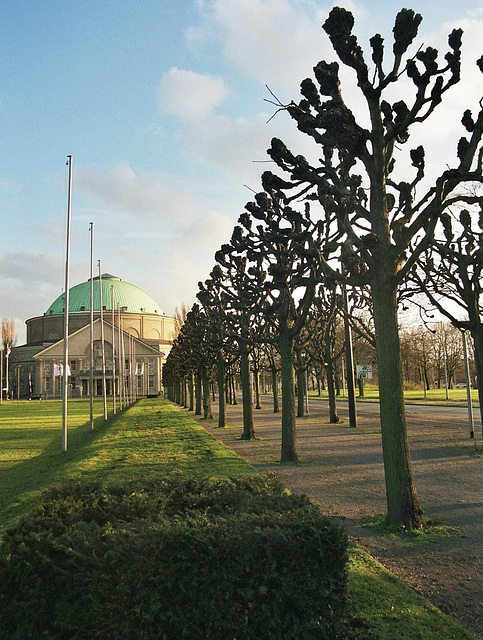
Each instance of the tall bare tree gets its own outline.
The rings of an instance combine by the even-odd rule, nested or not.
[[[480,190],[471,190],[467,197],[480,206],[479,212],[475,209],[449,210],[441,217],[441,224],[443,231],[425,251],[418,262],[417,268],[412,270],[409,287],[416,286],[416,291],[425,293],[432,305],[458,329],[470,332],[474,345],[480,412],[483,424],[483,289],[482,285],[483,269],[483,195]]]
[[[5,315],[2,319],[2,341],[4,352],[7,347],[12,348],[17,345],[17,335],[15,329],[15,321],[11,318],[5,317]]]

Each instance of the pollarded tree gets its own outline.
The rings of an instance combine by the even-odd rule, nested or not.
[[[314,301],[307,329],[311,332],[312,338],[307,348],[311,354],[313,362],[317,363],[319,372],[322,368],[326,371],[329,411],[329,422],[334,424],[341,422],[337,412],[336,395],[336,364],[345,350],[344,341],[339,339],[341,332],[337,331],[340,319],[341,303],[335,283],[325,281],[318,289]]]
[[[278,373],[280,369],[279,355],[276,347],[275,340],[268,342],[264,344],[264,353],[267,363],[268,368],[270,372],[273,402],[273,412],[276,413],[280,412],[278,393]]]
[[[307,206],[304,214],[281,203],[275,191],[268,189],[256,195],[255,200],[246,205],[247,213],[241,215],[237,243],[233,245],[236,252],[246,256],[249,264],[248,272],[256,285],[259,296],[252,311],[259,319],[256,339],[262,342],[276,341],[280,357],[282,397],[282,429],[281,462],[297,462],[294,368],[294,351],[295,341],[303,328],[313,300],[315,289],[320,278],[320,236],[318,224],[312,221]]]
[[[208,322],[206,337],[209,347],[215,358],[218,393],[218,427],[222,428],[226,427],[227,419],[227,385],[228,371],[234,364],[238,358],[238,354],[234,345],[234,341],[227,328],[225,313],[218,305],[207,304],[203,309]]]
[[[468,197],[480,203],[480,213],[464,209],[459,212],[448,210],[441,219],[443,231],[421,256],[417,266],[411,273],[412,283],[416,285],[417,291],[425,293],[432,305],[456,327],[461,330],[470,332],[474,345],[480,412],[483,424],[483,289],[482,285],[483,267],[483,196],[476,196],[470,193]]]
[[[253,296],[258,297],[258,290],[252,278],[247,272],[246,258],[235,254],[234,249],[239,234],[236,228],[232,237],[231,244],[223,245],[215,255],[217,262],[208,279],[203,283],[199,283],[198,298],[205,309],[212,309],[219,317],[224,326],[226,332],[237,345],[240,358],[240,375],[242,391],[243,425],[242,439],[249,440],[255,437],[249,357],[253,345],[252,336]]]
[[[188,313],[165,364],[163,370],[163,383],[175,389],[174,396],[175,400],[186,406],[186,384],[195,376],[196,399],[195,414],[200,416],[202,407],[204,419],[212,419],[210,387],[210,372],[216,357],[209,338],[209,324],[206,316],[196,303]]]
[[[195,359],[196,365],[196,380],[197,398],[202,399],[203,413],[204,419],[212,419],[210,384],[211,380],[211,369],[216,360],[216,356],[213,350],[209,334],[209,322],[204,312],[198,304],[194,304],[187,315],[185,324],[183,326],[183,332],[187,338],[191,356]]]
[[[323,248],[325,272],[337,280],[342,276],[333,261],[342,261],[345,282],[355,286],[370,286],[372,298],[380,390],[380,412],[387,501],[387,521],[413,528],[421,525],[423,517],[413,478],[407,436],[399,337],[397,298],[398,289],[424,249],[432,240],[438,218],[454,197],[455,191],[463,181],[481,180],[481,139],[483,124],[482,111],[474,118],[467,113],[463,121],[469,135],[458,143],[456,165],[443,171],[428,191],[420,193],[425,175],[425,150],[420,146],[409,151],[409,158],[415,173],[412,179],[397,180],[393,175],[397,152],[401,154],[412,125],[427,122],[447,91],[459,81],[462,31],[454,30],[448,38],[449,49],[441,65],[438,61],[438,52],[429,46],[407,59],[408,49],[417,35],[421,16],[408,9],[401,10],[396,17],[391,61],[386,65],[383,38],[378,34],[369,40],[372,54],[371,70],[353,32],[354,19],[349,11],[335,7],[323,26],[340,61],[355,72],[361,103],[366,107],[370,123],[368,128],[359,124],[342,96],[338,63],[319,62],[314,69],[315,80],[307,79],[301,83],[302,100],[283,106],[303,133],[307,134],[320,148],[319,161],[312,166],[303,156],[293,154],[278,138],[272,141],[269,154],[282,172],[282,177],[267,173],[263,179],[265,189],[272,187],[284,194],[286,203],[301,197],[319,202],[323,206],[327,232]],[[413,97],[391,102],[385,98],[404,75],[414,87]]]

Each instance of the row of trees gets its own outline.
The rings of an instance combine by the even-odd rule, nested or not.
[[[282,391],[282,461],[296,461],[294,369],[300,373],[298,388],[303,384],[304,360],[311,349],[319,350],[328,369],[339,357],[334,318],[341,314],[374,346],[379,374],[380,409],[388,520],[411,528],[420,526],[424,519],[414,483],[408,446],[403,392],[404,378],[398,307],[409,299],[418,301],[423,311],[422,295],[458,328],[468,330],[473,337],[477,372],[483,369],[483,329],[481,321],[480,280],[483,251],[482,237],[483,199],[481,194],[483,109],[477,105],[475,114],[469,109],[462,115],[462,135],[456,146],[456,160],[428,184],[424,147],[418,146],[404,153],[412,129],[430,118],[448,90],[460,80],[462,31],[458,29],[449,34],[448,49],[441,62],[436,49],[420,47],[414,55],[407,54],[423,18],[406,8],[396,16],[392,52],[387,63],[383,39],[379,34],[370,39],[371,62],[369,65],[353,31],[354,19],[349,11],[335,7],[323,26],[340,61],[354,72],[359,92],[359,106],[364,105],[369,125],[360,124],[342,96],[338,62],[319,62],[314,68],[314,77],[301,82],[301,100],[277,105],[318,148],[315,162],[291,151],[280,139],[273,139],[268,153],[277,170],[262,174],[262,189],[242,214],[229,242],[215,254],[216,264],[207,282],[200,283],[199,302],[190,312],[165,367],[166,384],[189,377],[196,367],[202,384],[209,364],[216,359],[220,368],[230,367],[234,352],[239,354],[243,393],[245,439],[253,436],[251,388],[247,382],[250,362],[258,348],[279,356]],[[404,99],[393,102],[394,85],[403,78],[414,88],[411,97],[405,86]],[[483,375],[477,375],[478,389],[483,399]],[[483,57],[476,63],[483,72]]]

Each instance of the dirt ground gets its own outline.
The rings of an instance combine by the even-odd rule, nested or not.
[[[339,414],[343,422],[338,425],[329,425],[327,403],[316,398],[310,401],[309,415],[297,420],[297,438],[300,461],[298,465],[280,465],[281,415],[274,414],[269,398],[265,398],[262,409],[254,410],[256,439],[248,442],[240,440],[242,429],[241,404],[228,407],[228,428],[218,429],[215,403],[213,421],[199,420],[210,432],[261,471],[275,474],[291,490],[306,494],[328,515],[340,519],[351,536],[364,546],[382,563],[443,611],[452,616],[474,632],[478,639],[483,639],[483,525],[481,428],[475,440],[469,439],[466,412],[448,407],[427,415],[421,407],[411,406],[407,408],[408,430],[415,482],[426,518],[454,527],[449,537],[440,537],[430,542],[414,542],[403,536],[380,536],[365,524],[372,516],[385,513],[386,506],[380,430],[377,405],[358,403],[358,424],[356,429],[348,427],[346,402],[339,402]]]

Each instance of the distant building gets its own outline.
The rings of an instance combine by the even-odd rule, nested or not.
[[[108,273],[93,279],[93,395],[102,395],[103,364],[102,333],[104,334],[104,365],[107,393],[112,396],[113,388],[118,395],[123,386],[134,385],[136,395],[157,395],[162,391],[161,376],[163,362],[170,351],[174,335],[175,319],[164,313],[154,299],[141,289]],[[32,395],[40,395],[44,398],[62,397],[62,378],[65,295],[61,294],[50,306],[44,314],[26,321],[27,333],[27,344],[13,348],[9,361],[9,389],[14,398],[26,398]],[[69,294],[69,332],[68,355],[70,374],[69,388],[72,396],[87,396],[90,391],[90,307],[91,285],[90,280],[70,288]],[[102,285],[103,332],[101,330],[101,281]]]

